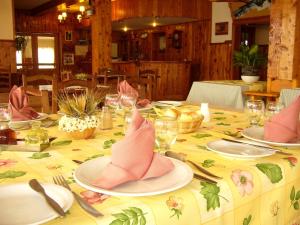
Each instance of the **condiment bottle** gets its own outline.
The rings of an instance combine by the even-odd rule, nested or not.
[[[112,129],[113,125],[112,120],[112,114],[107,106],[103,106],[102,109],[101,115],[100,119],[101,117],[100,129],[106,130],[107,129]]]
[[[16,132],[14,130],[10,129],[7,122],[0,122],[0,144],[17,144],[16,136]]]

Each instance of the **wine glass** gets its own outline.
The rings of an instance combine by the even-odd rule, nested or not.
[[[264,113],[265,108],[264,103],[262,100],[247,100],[246,102],[246,106],[245,111],[248,116],[250,124],[250,126],[258,126],[261,120],[263,119]]]
[[[156,119],[154,123],[155,128],[156,142],[156,143],[159,148],[159,152],[166,151],[170,149],[170,146],[176,142],[176,139],[178,131],[178,127],[177,120],[175,120],[168,118],[159,118],[161,119]]]
[[[284,107],[285,106],[281,103],[274,101],[270,101],[267,103],[265,115],[265,119],[268,120],[273,116],[276,114],[278,114]]]
[[[129,95],[123,94],[120,97],[120,104],[121,108],[125,111],[132,111],[133,108],[134,110],[137,101],[137,97],[133,95]]]
[[[8,107],[8,104],[4,103],[0,103],[0,122],[6,122],[10,121],[11,117]]]
[[[105,97],[105,105],[109,107],[110,108],[114,109],[118,109],[119,107],[119,95],[117,94],[107,94]]]

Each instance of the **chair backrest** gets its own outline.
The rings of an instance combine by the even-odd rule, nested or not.
[[[11,74],[11,70],[10,66],[6,67],[0,67],[0,92],[9,92],[12,86],[12,84],[11,79],[12,81]]]
[[[27,87],[25,90],[25,92],[28,96],[29,106],[30,106],[36,110],[36,111],[46,113],[51,113],[49,99],[49,92],[44,90],[40,91],[41,90],[37,89],[31,87]]]
[[[127,80],[130,85],[138,91],[140,99],[141,98],[146,98],[152,101],[153,97],[153,80],[151,79],[145,78],[131,77],[131,78]]]
[[[60,80],[62,81],[66,81],[71,79],[72,77],[72,71],[70,70],[64,70],[60,72]]]
[[[97,78],[101,78],[103,79],[103,83],[104,85],[108,85],[109,81],[110,78],[114,78],[112,79],[117,80],[117,84],[122,80],[126,80],[127,75],[124,72],[116,70],[109,68],[101,68],[103,69],[99,69],[98,74],[96,76]]]
[[[158,84],[158,80],[159,76],[158,71],[157,69],[152,70],[148,69],[144,70],[139,70],[138,75],[138,76],[141,81],[142,79],[145,84],[145,82],[149,84],[147,85],[151,85],[148,88],[152,90],[148,92],[152,94],[149,94],[151,98],[150,100],[155,100],[156,98],[156,92]],[[146,80],[148,81],[145,81]]]
[[[52,75],[54,76],[46,75],[37,75],[27,76],[23,74],[22,76],[23,86],[25,89],[27,94],[32,95],[30,96],[40,97],[41,99],[40,100],[42,101],[38,101],[42,108],[42,111],[46,113],[51,113],[49,112],[56,113],[57,111],[57,103],[58,87],[57,78],[55,74]],[[40,91],[38,86],[42,84],[48,84],[52,85],[52,91],[51,98],[52,106],[52,110],[50,110],[49,101],[49,95],[48,91],[44,90]]]
[[[297,79],[289,80],[284,80],[273,78],[268,78],[267,85],[267,91],[270,92],[279,92],[282,90],[280,89],[290,88],[294,88],[298,87],[298,83]]]

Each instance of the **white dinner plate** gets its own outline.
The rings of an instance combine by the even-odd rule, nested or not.
[[[51,220],[59,216],[47,203],[44,197],[39,193],[31,189],[28,183],[19,183],[17,184],[13,184],[0,186],[0,225],[32,225],[41,224]],[[73,197],[72,193],[68,190],[60,186],[53,184],[42,184],[47,194],[54,200],[63,208],[65,212],[72,206],[73,201]]]
[[[132,181],[122,184],[110,190],[100,188],[91,184],[93,180],[100,176],[102,171],[111,160],[111,156],[106,156],[91,160],[90,160],[82,164],[75,170],[74,175],[75,181],[81,186],[87,189],[95,192],[102,193],[113,196],[148,196],[161,194],[173,191],[183,187],[190,183],[193,178],[193,171],[189,166],[184,163],[180,161],[175,159],[169,158],[174,164],[174,169],[168,173],[163,176],[155,178],[145,179],[147,180]]]
[[[230,142],[223,140],[218,140],[207,143],[207,148],[212,151],[217,153],[223,156],[238,159],[254,159],[269,156],[275,154],[275,151],[261,147],[249,146],[251,145],[236,143]]]
[[[29,120],[17,121],[11,121],[10,124],[14,124],[25,123],[29,123],[33,121],[40,121],[45,119],[48,118],[48,114],[39,112],[39,114],[38,112],[39,116],[37,118]]]
[[[292,143],[288,143],[276,142],[268,141],[264,140],[264,128],[262,127],[251,127],[245,129],[241,132],[242,136],[248,139],[259,142],[272,145],[274,146],[291,147],[299,147],[300,145],[300,139],[298,142]]]
[[[140,106],[137,107],[138,111],[142,112],[145,111],[151,110],[153,107],[153,105],[151,104],[149,104],[145,107],[138,107]]]
[[[182,105],[183,103],[179,101],[158,101],[153,103],[155,104],[153,105],[160,107],[168,107],[173,106],[177,107]]]

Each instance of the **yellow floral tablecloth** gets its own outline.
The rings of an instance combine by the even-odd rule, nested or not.
[[[300,225],[300,211],[299,207],[300,199],[300,149],[282,149],[293,154],[290,158],[279,154],[257,160],[236,160],[224,158],[206,149],[206,143],[228,135],[236,135],[238,131],[247,126],[247,118],[243,113],[217,110],[211,110],[211,122],[202,124],[201,128],[195,133],[178,135],[176,144],[172,145],[172,150],[186,154],[188,158],[198,163],[213,173],[223,177],[216,185],[194,179],[190,184],[183,188],[166,194],[148,197],[112,197],[88,191],[82,188],[73,181],[72,172],[79,166],[71,160],[79,160],[83,161],[110,154],[111,144],[123,137],[123,129],[121,120],[115,121],[113,130],[107,131],[98,131],[95,139],[87,140],[75,140],[69,145],[57,147],[51,147],[42,153],[18,152],[0,152],[0,185],[22,182],[35,178],[43,182],[52,182],[52,176],[63,174],[67,179],[73,190],[79,194],[105,215],[104,217],[94,218],[81,209],[75,201],[65,218],[57,218],[47,224],[59,224],[86,225],[90,224],[109,225],[202,225]],[[57,127],[48,128],[50,135],[55,136],[60,140],[69,138],[63,133],[58,131]],[[22,131],[19,135],[24,136],[27,131]]]

